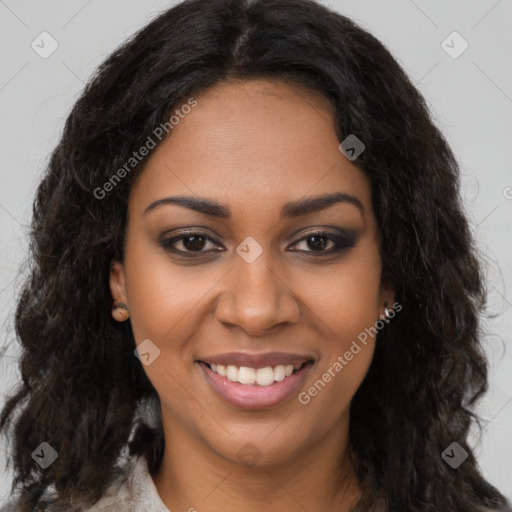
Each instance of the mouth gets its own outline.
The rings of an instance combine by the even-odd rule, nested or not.
[[[250,366],[238,366],[234,364],[223,364],[200,360],[196,361],[208,383],[218,396],[234,407],[247,410],[263,409],[279,405],[292,395],[302,383],[315,361],[311,358],[287,356],[276,362],[291,362],[287,364],[258,364],[254,363]]]

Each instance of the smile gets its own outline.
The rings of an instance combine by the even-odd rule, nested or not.
[[[263,409],[279,405],[296,392],[303,382],[307,374],[314,363],[311,359],[298,363],[285,365],[267,366],[258,368],[242,366],[215,364],[209,364],[202,361],[197,361],[207,382],[217,395],[229,404],[240,409],[251,410]]]
[[[232,365],[227,366],[210,364],[210,369],[215,373],[231,381],[246,385],[251,385],[268,386],[281,381],[288,377],[301,368],[306,362],[293,365],[278,365],[274,367],[268,366],[263,368],[239,367]]]

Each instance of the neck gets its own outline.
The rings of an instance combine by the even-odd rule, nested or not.
[[[333,510],[341,512],[351,512],[359,496],[360,490],[349,453],[348,434],[348,421],[344,421],[345,428],[340,429],[339,423],[316,444],[282,462],[263,466],[248,466],[220,455],[198,438],[175,422],[164,422],[165,450],[160,470],[152,479],[162,500],[170,511],[231,512],[243,510],[290,511],[318,511]]]

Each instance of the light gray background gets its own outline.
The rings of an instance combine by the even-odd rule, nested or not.
[[[395,0],[383,2],[368,0],[342,0],[323,3],[353,19],[381,40],[401,63],[427,100],[436,121],[450,143],[461,165],[463,194],[475,234],[486,261],[490,293],[488,314],[498,315],[484,324],[489,332],[484,342],[491,361],[490,390],[479,409],[486,425],[480,442],[472,437],[485,476],[508,497],[512,498],[512,324],[512,229],[512,67],[510,63],[512,0]],[[1,344],[11,343],[14,338],[12,326],[15,296],[21,282],[17,272],[28,251],[26,235],[34,192],[49,154],[59,138],[66,116],[88,78],[104,58],[136,30],[176,2],[157,0],[136,1],[132,0],[57,0],[42,2],[23,0],[0,0],[0,142],[0,298]],[[0,363],[0,406],[18,379],[16,364],[17,349],[12,343]],[[30,45],[44,30],[58,42],[58,48],[48,59],[42,59]],[[456,59],[447,54],[440,44],[455,30],[469,43],[469,48]],[[0,454],[0,504],[8,493],[11,475],[3,471],[6,452],[4,446]],[[452,53],[462,48],[462,40],[447,39]]]

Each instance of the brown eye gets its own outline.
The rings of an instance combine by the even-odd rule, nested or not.
[[[213,238],[206,234],[198,232],[190,232],[188,233],[161,240],[160,244],[165,250],[188,257],[190,256],[194,257],[194,254],[186,254],[189,253],[199,253],[197,254],[213,252],[210,250],[204,250],[208,243],[210,243],[215,246],[218,246],[217,242]]]
[[[182,238],[183,245],[187,251],[199,251],[203,249],[207,240],[207,238],[200,235],[193,235]]]
[[[335,243],[327,237],[319,235],[312,235],[305,239],[307,242],[308,247],[312,249],[314,251],[320,251],[325,250],[325,249],[329,242]]]
[[[343,235],[339,235],[327,232],[317,232],[315,233],[309,233],[304,237],[292,245],[295,246],[303,242],[305,249],[300,249],[296,252],[304,252],[325,254],[326,255],[336,253],[350,248],[354,246],[356,242],[356,235],[352,233],[347,233]],[[333,244],[330,248],[325,250],[329,243]]]

